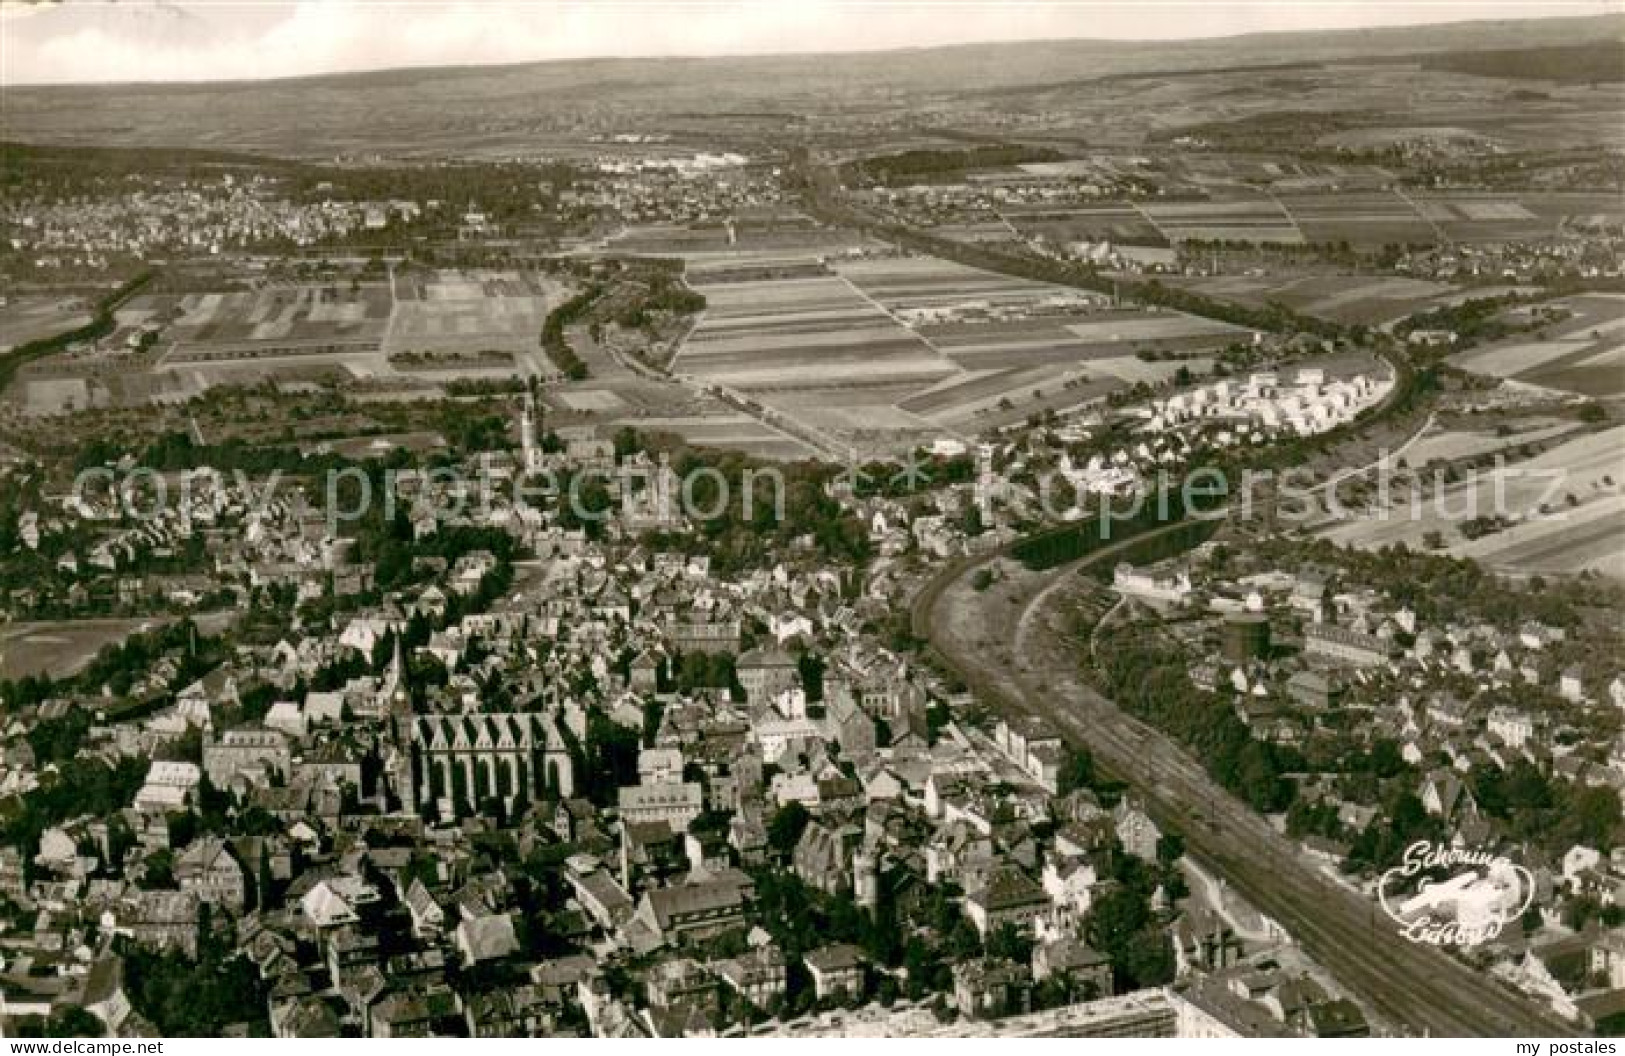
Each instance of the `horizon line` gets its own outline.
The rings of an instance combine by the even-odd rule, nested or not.
[[[485,62],[478,61],[405,63],[308,73],[224,78],[190,78],[84,81],[10,81],[0,69],[0,90],[32,90],[142,88],[186,88],[283,84],[381,76],[397,73],[474,72],[513,70],[535,67],[640,61],[659,62],[747,62],[777,59],[874,57],[972,49],[1092,44],[1133,46],[1170,45],[1243,40],[1248,38],[1335,36],[1501,23],[1542,23],[1587,20],[1618,20],[1625,26],[1625,8],[1584,13],[1443,18],[1439,21],[1376,23],[1355,27],[1269,29],[1163,38],[1147,37],[1074,36],[968,40],[959,42],[846,49],[827,48],[701,53],[610,53]],[[1035,0],[1036,6],[1113,6],[1105,0]],[[1189,7],[1189,0],[1135,0],[1138,7]],[[1372,7],[1411,6],[1398,0],[1364,0]],[[637,7],[646,5],[633,0],[606,0],[605,6]],[[896,6],[939,6],[927,0],[904,0]],[[0,45],[4,42],[5,21],[0,21]],[[1302,0],[1308,6],[1318,6],[1320,0]]]

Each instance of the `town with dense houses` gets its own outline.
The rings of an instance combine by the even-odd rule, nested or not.
[[[67,84],[37,71],[74,18],[121,33],[123,13],[49,8],[0,17],[0,40],[38,83],[0,73],[7,127],[0,139],[0,1032],[8,1038],[1290,1038],[1625,1035],[1625,156],[1625,21],[1609,13],[1182,39],[961,41],[947,48],[447,65],[184,85]]]

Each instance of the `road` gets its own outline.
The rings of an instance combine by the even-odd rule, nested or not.
[[[1323,497],[1333,489],[1347,481],[1374,471],[1386,464],[1395,465],[1418,443],[1423,440],[1436,423],[1437,411],[1430,413],[1422,425],[1397,448],[1380,456],[1367,464],[1340,471],[1315,488],[1315,493]]]
[[[1205,869],[1226,879],[1247,901],[1277,921],[1358,1000],[1410,1036],[1565,1036],[1575,1028],[1501,982],[1472,970],[1438,950],[1407,941],[1373,903],[1318,871],[1263,819],[1212,781],[1199,763],[1157,730],[1127,715],[1082,681],[1070,633],[1060,609],[1058,584],[1090,563],[1111,561],[1131,540],[1107,547],[1078,562],[1041,574],[1028,574],[1020,595],[1020,612],[1012,612],[1006,593],[973,590],[969,582],[974,571],[999,555],[993,554],[953,562],[923,588],[913,604],[914,634],[929,641],[941,657],[988,706],[999,713],[1042,715],[1074,742],[1087,746],[1103,768],[1130,786],[1158,822],[1179,829],[1191,857]],[[953,607],[974,618],[949,619]]]

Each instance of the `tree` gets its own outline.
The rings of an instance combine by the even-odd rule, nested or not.
[[[263,908],[277,905],[280,899],[276,881],[272,867],[268,844],[262,842],[257,867],[257,879],[256,884],[259,905]]]
[[[825,663],[821,656],[811,652],[804,652],[798,658],[798,669],[804,692],[809,702],[819,702],[823,700],[823,677],[825,669]]]
[[[65,1006],[54,1010],[48,1017],[33,1015],[14,1018],[11,1025],[17,1037],[63,1038],[100,1038],[106,1036],[103,1022],[85,1009],[73,1006]]]
[[[1131,987],[1137,989],[1164,985],[1173,981],[1176,964],[1169,933],[1161,926],[1151,925],[1136,932],[1121,952],[1120,966]],[[1120,963],[1114,959],[1114,968]]]
[[[975,537],[980,535],[986,530],[979,505],[973,502],[966,505],[961,517],[960,528],[968,537]]]
[[[1093,788],[1096,780],[1096,772],[1091,754],[1085,749],[1070,746],[1066,747],[1066,755],[1058,775],[1058,791],[1060,795],[1065,796],[1076,790]]]
[[[1030,962],[1032,955],[1033,942],[1020,934],[1012,923],[1006,922],[992,932],[986,940],[985,949],[988,956],[1022,963]]]
[[[784,858],[788,858],[797,845],[811,820],[811,815],[801,803],[792,801],[773,815],[767,826],[767,836],[769,845]]]
[[[1621,821],[1621,806],[1618,793],[1609,787],[1571,786],[1558,828],[1564,842],[1579,843],[1607,852],[1616,842]]]

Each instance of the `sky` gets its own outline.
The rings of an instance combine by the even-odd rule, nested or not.
[[[875,50],[991,41],[1074,38],[1165,39],[1221,36],[1247,32],[1346,28],[1484,19],[1597,14],[1625,10],[1625,0],[1151,0],[756,0],[747,3],[706,0],[302,0],[0,0],[0,84],[23,84],[256,79],[411,66],[489,64],[607,56],[726,55]]]

